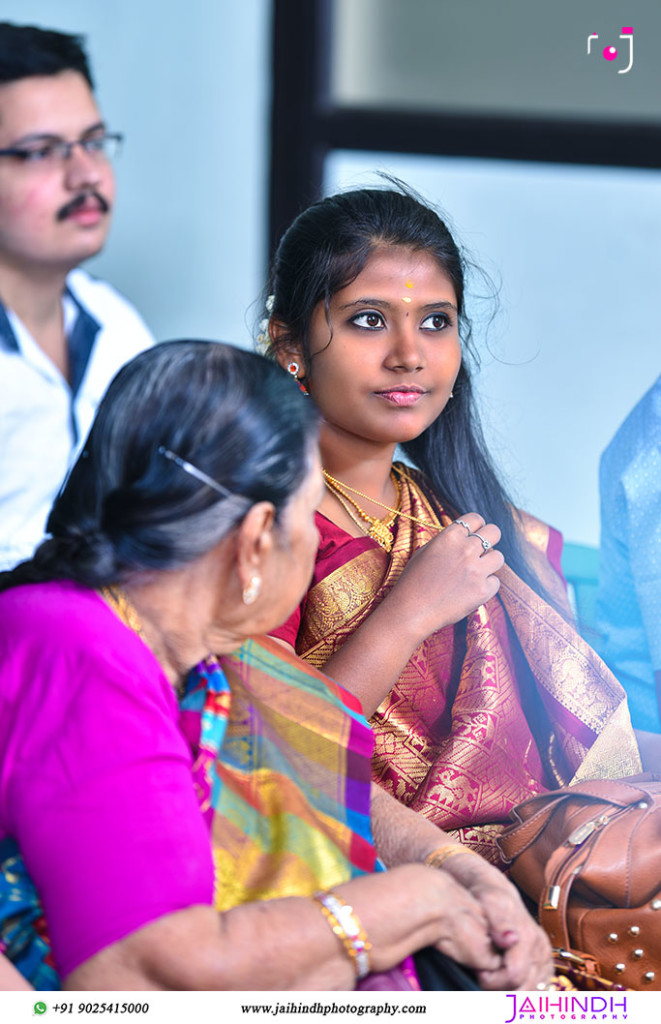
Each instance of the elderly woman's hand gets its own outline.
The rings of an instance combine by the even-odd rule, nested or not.
[[[537,985],[548,982],[552,975],[550,947],[545,935],[527,911],[512,883],[493,866],[475,854],[465,850],[450,836],[421,815],[400,803],[374,783],[372,789],[372,824],[377,850],[384,863],[392,868],[415,859],[420,862],[440,849],[454,849],[457,853],[444,859],[440,868],[425,868],[429,872],[449,876],[477,902],[486,922],[489,940],[498,956],[496,966],[478,967],[480,984],[487,989],[535,989]],[[444,952],[450,952],[450,947],[439,940],[439,948]]]
[[[553,973],[550,943],[545,934],[528,912],[514,886],[495,868],[480,857],[470,853],[454,856],[445,861],[441,870],[448,873],[475,898],[486,918],[491,941],[500,954],[500,963],[495,969],[487,968],[479,972],[479,983],[486,989],[507,989],[534,990],[538,985],[548,983]]]
[[[209,906],[199,906],[166,915],[100,951],[74,970],[64,981],[64,988],[74,990],[222,989],[345,990],[355,987],[354,965],[313,899],[294,897],[242,904],[218,916]],[[382,873],[364,875],[335,887],[333,893],[351,905],[371,944],[370,958],[372,971],[385,972],[419,949],[434,944],[447,954],[485,977],[502,970],[503,955],[493,946],[488,920],[478,900],[448,873],[411,863]]]
[[[490,975],[502,968],[502,954],[493,945],[489,922],[479,901],[465,886],[456,882],[448,872],[432,870],[419,864],[411,864],[365,879],[355,879],[346,885],[345,897],[355,906],[373,944],[372,963],[374,971],[382,971],[414,951],[428,945],[435,945],[444,953],[470,969]],[[342,895],[344,886],[335,890]]]

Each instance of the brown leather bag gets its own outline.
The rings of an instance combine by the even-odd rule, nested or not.
[[[558,958],[579,964],[618,985],[634,989],[661,990],[661,776],[646,774],[623,780],[592,780],[532,798],[517,806],[510,814],[516,823],[507,828],[498,841],[504,861],[509,864],[509,875],[523,891],[538,904],[540,922],[548,934]]]

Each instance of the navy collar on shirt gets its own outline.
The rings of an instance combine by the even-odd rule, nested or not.
[[[96,337],[101,327],[99,323],[80,302],[68,285],[65,290],[66,294],[75,305],[77,310],[77,316],[67,341],[68,349],[70,386],[73,400],[76,397],[85,374]],[[0,342],[7,351],[20,351],[18,342],[4,306],[0,300]]]
[[[3,347],[8,351],[19,351],[18,343],[3,304],[0,300],[0,341]]]

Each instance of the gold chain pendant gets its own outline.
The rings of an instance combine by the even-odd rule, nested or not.
[[[392,550],[393,538],[391,531],[386,523],[378,519],[374,519],[368,532],[368,536],[375,540],[388,553]]]

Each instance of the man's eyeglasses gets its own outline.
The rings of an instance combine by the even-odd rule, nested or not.
[[[75,146],[80,146],[88,156],[101,160],[110,160],[119,154],[124,136],[120,133],[106,133],[102,135],[94,135],[70,142],[62,140],[39,140],[20,146],[0,149],[0,157],[11,157],[27,165],[48,167],[67,161],[71,156]]]

